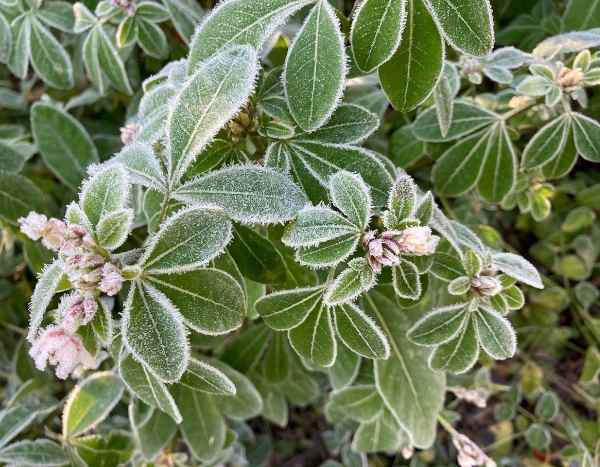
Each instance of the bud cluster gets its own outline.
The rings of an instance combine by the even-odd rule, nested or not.
[[[463,434],[458,433],[453,436],[452,441],[458,452],[457,460],[460,467],[476,467],[480,466],[489,467],[496,467],[496,462],[486,455],[473,441]]]
[[[426,226],[421,227],[412,227],[402,230],[391,230],[378,234],[373,231],[367,232],[363,238],[363,246],[367,253],[367,259],[372,269],[377,273],[381,272],[383,266],[395,266],[400,264],[400,255],[424,256],[433,254],[439,241],[439,237],[432,235],[431,229]]]
[[[492,269],[483,270],[477,275],[471,279],[470,287],[475,294],[484,297],[491,297],[500,293],[503,288],[502,284],[496,276],[496,271]]]
[[[62,261],[64,271],[75,291],[62,297],[55,320],[58,324],[50,326],[43,330],[34,338],[30,353],[34,360],[38,369],[44,370],[48,362],[52,365],[56,365],[56,373],[59,378],[66,378],[74,371],[80,368],[95,368],[95,360],[84,347],[81,339],[76,333],[80,325],[88,325],[93,319],[98,309],[97,299],[102,293],[113,297],[122,289],[123,278],[120,269],[110,261],[85,227],[77,224],[68,224],[58,219],[50,218],[32,211],[27,217],[19,219],[21,231],[33,240],[40,240],[45,247],[58,253]]]

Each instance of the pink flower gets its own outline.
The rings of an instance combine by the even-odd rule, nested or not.
[[[64,329],[71,334],[75,332],[80,325],[85,325],[91,322],[97,312],[98,306],[96,300],[92,298],[84,296],[76,292],[63,296],[59,306],[59,311],[61,319],[62,319],[61,324]]]
[[[114,296],[121,290],[122,286],[123,278],[119,270],[116,266],[111,263],[107,263],[102,267],[101,280],[98,289],[110,296]]]
[[[376,273],[380,273],[383,266],[394,266],[400,264],[399,252],[400,254],[400,248],[398,244],[394,239],[390,232],[384,232],[378,239],[375,232],[371,231],[366,234],[363,238],[363,246],[367,252],[367,259],[372,268]]]
[[[480,275],[471,279],[471,286],[472,290],[480,295],[490,297],[496,295],[502,291],[502,285],[500,281],[495,277],[491,276]]]
[[[458,434],[452,437],[454,445],[459,453],[457,458],[458,462],[461,467],[476,467],[480,466],[491,467],[496,467],[496,463],[490,458],[470,439],[466,435]]]
[[[440,238],[432,234],[431,229],[426,226],[422,227],[411,227],[403,230],[397,240],[403,253],[417,256],[430,255],[434,253]]]
[[[47,248],[56,251],[60,248],[65,239],[65,236],[67,232],[67,227],[65,223],[57,219],[50,219],[43,230],[42,235],[42,244]]]
[[[48,364],[56,366],[56,376],[61,379],[65,379],[75,371],[82,369],[92,369],[96,368],[96,362],[94,358],[85,348],[79,336],[69,334],[64,328],[57,326],[49,326],[35,340],[29,353],[34,360],[37,369],[44,371]]]
[[[20,226],[20,230],[28,237],[32,240],[37,241],[42,237],[43,231],[48,221],[47,217],[45,215],[41,214],[31,211],[26,217],[22,217],[17,220]]]

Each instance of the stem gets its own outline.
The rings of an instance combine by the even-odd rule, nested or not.
[[[458,431],[450,424],[450,422],[445,419],[442,415],[438,415],[438,421],[443,428],[452,436],[454,437],[459,435]]]
[[[170,189],[167,188],[167,190],[164,197],[160,212],[158,225],[162,224],[163,221],[166,216],[169,202],[170,202]]]

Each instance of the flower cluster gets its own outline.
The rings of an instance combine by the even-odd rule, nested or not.
[[[452,441],[458,452],[458,456],[457,459],[460,467],[476,467],[480,466],[489,467],[496,467],[497,464],[489,457],[470,439],[466,436],[458,433],[452,437]]]
[[[56,365],[56,373],[59,378],[65,378],[75,370],[81,368],[95,368],[95,359],[85,348],[80,337],[76,333],[80,326],[89,324],[93,319],[98,309],[97,299],[102,293],[114,297],[122,287],[123,279],[120,269],[110,261],[85,227],[75,224],[69,224],[57,219],[49,219],[43,215],[31,211],[27,217],[19,219],[21,231],[33,240],[40,240],[44,246],[58,253],[62,261],[64,271],[75,291],[62,297],[56,316],[57,324],[50,326],[43,330],[34,338],[30,352],[38,369],[44,370],[48,362],[52,365]]]
[[[420,227],[412,227],[402,230],[392,230],[386,231],[378,235],[376,232],[372,231],[366,233],[363,238],[363,246],[367,253],[367,258],[372,268],[376,273],[380,273],[383,266],[395,266],[399,264],[401,255],[423,256],[433,254],[440,239],[432,233],[430,228],[426,226]]]

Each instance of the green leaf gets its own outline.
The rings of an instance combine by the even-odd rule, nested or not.
[[[149,21],[139,20],[137,23],[137,42],[147,55],[160,59],[168,58],[169,50],[166,35],[158,25]]]
[[[173,187],[184,175],[186,170],[205,146],[209,143],[221,128],[235,115],[251,93],[258,70],[256,51],[248,46],[235,46],[227,49],[202,63],[195,72],[191,79],[187,81],[173,102],[167,121],[168,149],[168,164],[169,182]]]
[[[184,439],[193,456],[199,460],[208,461],[217,456],[223,447],[225,442],[226,427],[225,420],[217,408],[217,404],[210,395],[190,389],[178,384],[175,391],[175,397],[178,405],[181,409],[183,414],[183,421],[180,427]]]
[[[165,294],[181,314],[186,325],[200,333],[210,335],[218,335],[225,334],[239,328],[242,324],[245,310],[244,291],[236,280],[228,273],[215,269],[200,269],[192,272],[169,274],[158,276],[148,276],[147,279],[152,285]]]
[[[194,391],[200,391],[208,394],[219,395],[236,395],[236,388],[234,384],[223,372],[209,364],[197,359],[191,358],[187,369],[181,378],[179,384],[188,388]]]
[[[436,109],[435,107],[431,107],[425,111],[419,114],[412,126],[412,130],[415,136],[422,141],[439,143],[461,139],[474,132],[490,126],[498,121],[499,116],[488,110],[465,101],[457,101],[454,105],[453,115],[447,133],[444,135],[440,127]]]
[[[517,166],[517,159],[514,147],[511,140],[504,123],[496,124],[495,131],[491,132],[486,150],[485,161],[481,170],[481,174],[478,183],[478,188],[479,192],[484,199],[491,203],[500,203],[504,198],[512,189],[516,182]]]
[[[193,0],[165,0],[164,5],[168,11],[175,28],[186,44],[189,44],[196,27],[200,22],[203,15],[202,9],[198,3]]]
[[[476,314],[476,324],[479,341],[483,349],[494,359],[501,360],[512,357],[516,351],[516,335],[509,321],[493,310],[486,308],[480,308]]]
[[[12,35],[10,25],[9,23],[3,14],[0,14],[0,63],[7,63],[11,54],[12,46]]]
[[[52,263],[44,267],[43,271],[38,278],[33,294],[30,301],[29,310],[29,325],[27,339],[31,342],[36,338],[38,329],[42,323],[44,316],[46,310],[58,288],[60,282],[64,276],[62,261],[57,259]]]
[[[258,50],[262,45],[288,17],[314,0],[231,0],[220,4],[213,11],[201,24],[195,34],[191,44],[187,67],[188,74],[194,73],[199,64],[220,51],[225,47],[232,44],[247,44]],[[227,34],[222,33],[226,30]]]
[[[62,182],[74,191],[78,189],[87,172],[86,168],[91,164],[99,162],[99,157],[95,146],[86,130],[80,122],[65,111],[54,105],[43,102],[36,102],[31,109],[31,120],[32,132],[37,146],[43,158],[45,163]]]
[[[502,296],[506,303],[509,310],[519,310],[524,306],[525,302],[525,298],[523,293],[517,286],[513,285],[504,289],[502,292]]]
[[[359,241],[359,237],[356,233],[350,235],[346,235],[321,243],[317,246],[307,247],[302,247],[297,250],[295,258],[301,264],[310,267],[320,269],[333,266],[347,259],[355,251]]]
[[[384,221],[386,228],[394,230],[400,227],[407,218],[412,218],[417,199],[417,187],[413,180],[409,175],[399,175],[390,192],[387,204],[388,211],[384,215]]]
[[[114,36],[108,34],[102,25],[95,27],[93,31],[97,36],[97,59],[100,66],[101,72],[117,90],[129,95],[133,94],[124,65],[123,61],[119,55],[114,42]]]
[[[26,161],[25,155],[18,151],[17,146],[10,142],[11,141],[0,140],[0,171],[3,172],[17,173],[21,171]]]
[[[292,219],[296,214],[307,202],[306,197],[299,187],[286,176],[272,169],[258,166],[231,166],[194,179],[182,186],[174,192],[173,197],[182,202],[194,204],[206,204],[221,207],[233,220],[247,224],[266,224],[282,222]]]
[[[119,370],[120,376],[128,390],[147,404],[157,408],[170,416],[176,423],[180,423],[182,419],[179,409],[165,384],[148,371],[143,365],[138,363],[130,354],[120,361]]]
[[[250,380],[243,374],[233,369],[224,363],[217,360],[210,360],[211,365],[215,367],[227,376],[233,383],[236,389],[235,395],[221,396],[213,396],[221,412],[228,417],[237,420],[245,420],[256,416],[261,413],[263,405],[262,400],[260,395]]]
[[[269,294],[262,297],[255,303],[255,308],[257,312],[269,327],[278,331],[290,330],[301,324],[307,317],[318,305],[321,299],[323,292],[323,286],[299,289],[285,290]]]
[[[47,84],[58,89],[68,89],[72,88],[74,84],[73,75],[73,69],[69,55],[61,44],[36,17],[31,17],[30,21],[31,27],[30,48],[31,46],[31,63],[37,75]]]
[[[494,44],[494,26],[491,6],[489,0],[482,0],[475,2],[467,0],[425,0],[434,18],[439,25],[447,42],[454,48],[463,53],[475,56],[484,56],[492,52]]]
[[[324,296],[324,301],[326,305],[331,306],[352,302],[363,293],[371,288],[375,285],[377,277],[373,270],[365,258],[356,258],[348,263],[348,267],[328,286]]]
[[[103,247],[109,250],[114,250],[123,244],[127,238],[133,224],[134,217],[134,213],[132,209],[122,209],[106,215],[99,223],[96,230],[97,234],[98,244]]]
[[[189,357],[189,351],[185,329],[180,315],[176,309],[163,294],[147,284],[134,282],[131,286],[124,308],[121,326],[125,345],[135,358],[143,364],[157,377],[163,381],[170,382],[177,381],[186,370]]]
[[[433,262],[430,271],[436,277],[444,281],[449,282],[467,274],[460,259],[455,256],[442,253],[435,253]]]
[[[479,255],[471,248],[467,248],[463,255],[463,266],[468,277],[473,277],[479,275],[482,269],[482,261]]]
[[[566,145],[571,129],[571,118],[569,114],[566,114],[553,120],[539,130],[526,146],[522,158],[522,167],[527,170],[542,166],[552,161],[562,153]]]
[[[452,340],[436,348],[429,358],[429,366],[433,369],[439,371],[448,371],[456,374],[460,374],[464,373],[474,366],[479,356],[479,347],[477,334],[474,319],[468,318],[466,325],[462,328],[461,332]]]
[[[308,139],[312,141],[318,141],[326,143],[339,144],[359,144],[370,136],[379,126],[379,119],[377,115],[364,107],[354,104],[349,104],[345,103],[338,106],[328,121],[318,129],[308,134],[301,135],[302,139]]]
[[[453,339],[462,329],[468,317],[466,310],[466,304],[461,303],[437,309],[427,314],[413,325],[408,331],[407,336],[413,343],[423,346],[437,346],[445,343]]]
[[[193,271],[202,267],[222,253],[232,237],[231,229],[232,225],[222,209],[209,207],[191,207],[179,211],[164,222],[160,229],[150,243],[139,262],[149,274],[168,274]]]
[[[30,211],[34,211],[42,213],[47,212],[50,206],[47,200],[47,196],[35,185],[27,178],[17,174],[0,172],[0,219],[8,223],[16,226],[19,218],[26,217]]]
[[[485,162],[489,145],[488,143],[492,134],[495,133],[494,129],[487,129],[487,130],[468,137],[459,142],[446,151],[436,163],[432,172],[432,177],[437,193],[453,196],[457,196],[465,193],[475,186],[480,178],[483,166]]]
[[[600,162],[600,124],[592,119],[579,113],[573,113],[573,125],[575,145],[579,154],[585,159],[592,162]]]
[[[395,109],[401,112],[408,112],[421,104],[429,97],[436,85],[442,73],[445,53],[444,43],[436,25],[421,0],[408,0],[408,10],[407,21],[401,44],[390,60],[381,66],[378,71],[379,77],[383,90]]]
[[[125,207],[129,194],[129,186],[127,173],[122,166],[115,165],[100,169],[90,178],[85,181],[81,189],[79,203],[92,225],[97,226],[102,219],[106,216],[120,210]]]
[[[28,406],[19,404],[3,409],[0,413],[0,447],[6,446],[5,445],[33,422],[40,413]]]
[[[306,187],[315,181],[325,188],[329,188],[329,180],[332,175],[342,170],[358,174],[370,188],[374,206],[384,206],[393,180],[376,153],[365,149],[350,145],[331,144],[302,140],[289,145],[293,168],[292,170],[296,175],[299,184],[307,191]],[[312,199],[314,198],[307,192]]]
[[[578,156],[573,133],[572,131],[568,136],[564,147],[557,157],[548,163],[543,165],[542,168],[543,176],[547,179],[556,179],[561,178],[568,174],[572,169],[577,161]]]
[[[361,177],[345,171],[341,171],[330,177],[330,194],[333,204],[356,226],[362,231],[367,228],[371,215],[371,207],[372,203],[369,191],[369,187],[365,184]]]
[[[331,117],[342,96],[346,72],[346,61],[343,37],[340,30],[339,22],[331,5],[325,0],[318,0],[308,16],[289,49],[284,66],[283,82],[289,109],[294,119],[303,130],[309,132],[316,130]]]
[[[443,137],[447,137],[453,119],[455,94],[452,85],[452,81],[453,73],[458,75],[458,71],[446,62],[440,80],[434,90],[433,95],[437,118],[441,134]]]
[[[390,59],[400,44],[406,21],[406,0],[367,0],[359,4],[355,12],[350,34],[353,57],[358,68],[365,73],[371,73],[384,63]]]
[[[402,127],[396,130],[392,135],[389,142],[389,157],[392,162],[399,167],[404,168],[408,167],[420,159],[425,153],[426,146],[425,143],[416,138],[412,130],[412,125]]]
[[[41,8],[36,11],[36,16],[44,23],[49,26],[60,30],[67,33],[73,33],[73,31],[75,20],[73,8],[73,4],[66,1],[58,0],[43,3]]]
[[[338,353],[334,365],[327,370],[332,388],[336,390],[342,389],[352,384],[357,377],[362,358],[345,346],[338,346]]]
[[[518,255],[510,253],[497,253],[492,256],[492,265],[507,275],[530,286],[540,289],[544,287],[540,276],[536,268],[528,261]]]
[[[26,79],[31,51],[31,23],[28,15],[21,15],[14,20],[11,24],[12,46],[7,64],[11,72],[20,79]]]
[[[123,391],[123,386],[118,376],[111,372],[96,372],[75,386],[69,395],[63,411],[62,422],[63,427],[62,433],[65,438],[71,438],[82,434],[96,426],[107,417],[121,398]]]
[[[337,212],[329,208],[320,206],[316,207],[306,207],[299,212],[295,222],[286,227],[285,232],[282,238],[283,243],[291,247],[313,246],[347,235],[358,235],[360,232],[360,227],[351,223],[345,218]]]
[[[338,414],[342,418],[349,418],[358,422],[368,422],[373,420],[379,416],[382,412],[384,407],[383,402],[374,385],[358,385],[352,387],[346,388],[332,393],[329,401],[326,406],[326,413],[333,415]]]
[[[144,458],[150,461],[154,459],[174,435],[177,430],[177,425],[167,414],[159,410],[155,410],[151,408],[147,408],[146,412],[138,413],[142,411],[140,406],[147,407],[140,404],[134,404],[135,400],[129,404],[129,417],[132,430],[140,450]]]
[[[374,321],[362,310],[357,306],[353,304],[346,304],[335,308],[334,314],[337,333],[344,344],[351,350],[361,356],[372,359],[387,359],[390,355],[390,346],[385,335]]]
[[[290,371],[290,359],[288,353],[289,344],[284,333],[274,333],[273,337],[267,350],[264,358],[261,370],[264,377],[269,383],[276,384],[283,383],[289,377]]]
[[[259,234],[250,228],[240,225],[235,225],[235,237],[228,250],[234,259],[242,274],[253,281],[263,284],[281,284],[285,282],[287,274],[286,266],[281,255],[270,240]]]
[[[404,430],[400,427],[392,414],[389,410],[384,410],[380,416],[373,420],[360,425],[354,436],[352,443],[352,449],[358,452],[366,453],[387,452],[395,452],[401,449],[402,446],[408,444]]]
[[[402,298],[411,300],[415,300],[419,299],[422,293],[422,286],[419,271],[413,263],[405,260],[401,260],[400,264],[392,269],[394,289],[397,295]]]
[[[50,467],[68,465],[68,460],[62,448],[56,443],[46,439],[38,439],[33,441],[29,440],[21,441],[7,446],[0,451],[0,461],[11,465],[34,466],[41,466]]]
[[[582,31],[600,26],[600,2],[596,1],[578,0],[569,0],[563,19],[566,31]]]
[[[411,343],[406,337],[406,333],[410,326],[406,314],[399,311],[396,305],[380,293],[372,291],[364,300],[365,310],[375,317],[390,344],[391,354],[388,360],[375,360],[375,380],[378,391],[384,400],[386,406],[392,413],[401,426],[407,431],[414,446],[425,449],[430,447],[434,442],[436,433],[437,417],[443,406],[446,384],[444,374],[432,371],[423,362],[428,358],[429,350]]]
[[[333,365],[335,361],[337,352],[337,345],[335,337],[332,319],[330,310],[325,306],[321,304],[313,309],[302,323],[289,331],[289,340],[294,350],[302,357],[310,361],[319,366],[325,367],[329,367]]]

